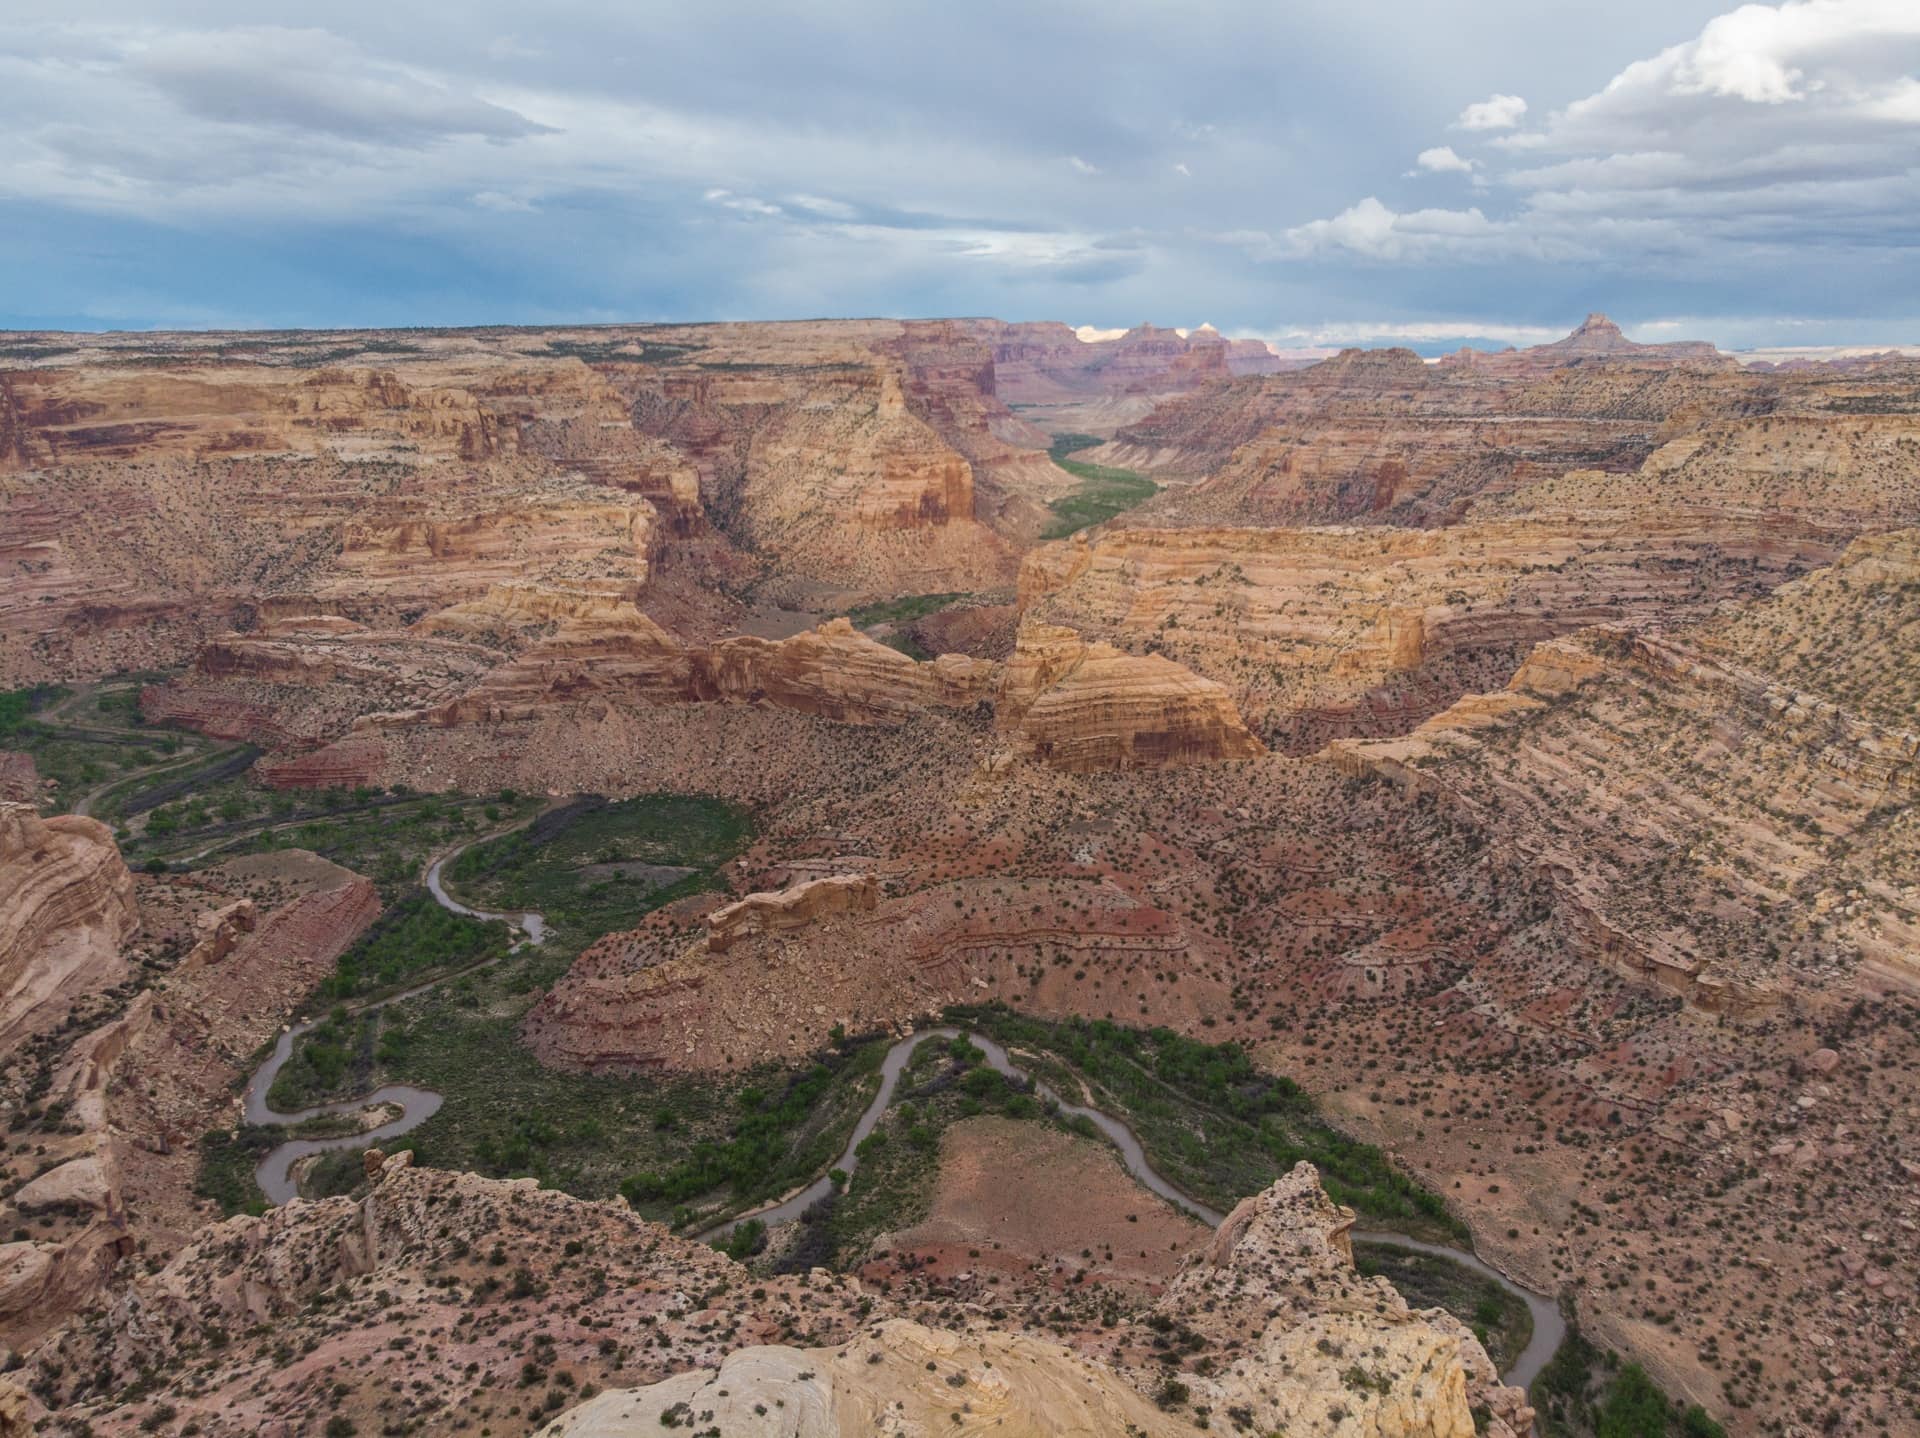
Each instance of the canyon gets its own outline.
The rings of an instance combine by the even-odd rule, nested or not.
[[[604,836],[569,862],[588,877],[500,982],[432,970],[440,1001],[497,1025],[499,1074],[598,1087],[595,1123],[710,1146],[848,1054],[969,1006],[1229,1046],[1437,1197],[1486,1262],[1559,1303],[1580,1332],[1739,1435],[1914,1432],[1920,1086],[1920,364],[1899,358],[1755,367],[1698,342],[1638,346],[1597,315],[1561,342],[1499,353],[1353,349],[1311,364],[1202,328],[1083,339],[1065,324],[959,320],[16,338],[0,380],[0,673],[25,715],[0,760],[0,1100],[10,1125],[0,1206],[0,1332],[31,1415],[111,1433],[191,1421],[201,1433],[375,1430],[616,1435],[689,1425],[826,1434],[919,1426],[1524,1435],[1542,1402],[1503,1386],[1471,1327],[1355,1271],[1339,1173],[1244,1174],[1217,1236],[1117,1201],[1075,1254],[957,1240],[951,1210],[910,1215],[840,1266],[695,1243],[717,1185],[670,1199],[577,1194],[441,1164],[463,1133],[456,1101],[414,1135],[423,1160],[374,1151],[329,1194],[223,1218],[205,1164],[244,1138],[235,1089],[283,1024],[320,1008],[353,954],[411,913],[425,862],[525,823],[535,852],[614,802],[697,795],[746,815],[737,845],[693,862]],[[1158,492],[1058,538],[1044,538],[1089,482],[1070,462],[1151,478]],[[219,745],[83,779],[63,747],[113,735]],[[340,812],[374,835],[419,809],[465,817],[395,859],[325,827]],[[406,1044],[371,1019],[342,1049],[359,1077],[408,1078]],[[73,719],[62,695],[125,694],[126,730]],[[1083,1134],[1041,1130],[1083,1148],[1060,1171],[1091,1175],[1111,1157]],[[935,1174],[968,1149],[958,1126],[917,1151]],[[1185,1142],[1224,1144],[1226,1109]],[[966,1078],[913,1088],[926,1111]],[[1148,1225],[1169,1254],[1124,1249]]]

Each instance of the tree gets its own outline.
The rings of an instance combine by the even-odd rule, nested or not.
[[[1610,1386],[1597,1423],[1598,1438],[1665,1438],[1668,1429],[1669,1413],[1667,1400],[1638,1363],[1626,1366]]]

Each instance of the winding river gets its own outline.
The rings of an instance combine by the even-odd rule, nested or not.
[[[313,1018],[283,1030],[273,1051],[252,1078],[245,1092],[246,1122],[261,1125],[296,1124],[315,1117],[355,1113],[380,1104],[397,1105],[400,1115],[376,1127],[337,1137],[289,1140],[270,1151],[255,1169],[258,1185],[271,1203],[280,1204],[297,1197],[294,1166],[315,1152],[366,1147],[417,1128],[441,1108],[444,1098],[432,1090],[401,1084],[386,1085],[364,1096],[285,1113],[270,1109],[265,1096],[300,1038],[324,1020]],[[1100,1110],[1071,1102],[1017,1068],[1003,1047],[981,1034],[966,1034],[998,1073],[1031,1085],[1036,1098],[1065,1115],[1089,1121],[1116,1147],[1127,1170],[1144,1188],[1213,1227],[1220,1226],[1226,1216],[1185,1196],[1151,1166],[1137,1137],[1124,1123]],[[1455,1262],[1493,1281],[1525,1301],[1534,1320],[1531,1340],[1503,1375],[1505,1382],[1524,1387],[1536,1377],[1565,1337],[1566,1325],[1555,1301],[1526,1289],[1470,1252],[1383,1231],[1354,1230],[1352,1239],[1414,1250]],[[857,1147],[878,1125],[916,1048],[927,1039],[953,1040],[963,1030],[937,1026],[894,1042],[882,1061],[880,1088],[858,1121],[836,1167],[851,1176],[858,1165]],[[505,921],[522,936],[507,952],[545,940],[546,924],[536,912],[504,913],[469,907],[449,896],[441,879],[445,865],[471,844],[499,836],[494,833],[435,859],[423,879],[434,899],[452,912],[479,919]],[[756,1219],[769,1227],[795,1219],[833,1189],[826,1175],[779,1200],[741,1214],[698,1235],[703,1240],[724,1236],[742,1223]],[[362,1006],[356,1012],[371,1012],[428,991],[452,975],[444,976]]]
[[[256,1165],[255,1180],[269,1202],[278,1206],[298,1196],[293,1170],[305,1157],[332,1150],[365,1148],[419,1127],[442,1107],[443,1096],[432,1090],[404,1084],[387,1084],[363,1096],[286,1112],[274,1110],[266,1097],[297,1041],[324,1021],[323,1017],[302,1021],[282,1031],[271,1054],[250,1079],[244,1094],[244,1122],[254,1125],[295,1125],[313,1118],[357,1113],[381,1105],[398,1106],[399,1115],[375,1127],[328,1138],[295,1138],[276,1146]],[[437,902],[454,913],[482,920],[504,920],[520,935],[506,952],[543,941],[547,931],[543,916],[534,912],[499,912],[469,907],[450,897],[441,878],[446,865],[472,844],[500,836],[491,833],[438,857],[425,870],[424,884]],[[355,1013],[369,1013],[427,992],[454,975],[444,975],[372,1002],[348,1007]]]

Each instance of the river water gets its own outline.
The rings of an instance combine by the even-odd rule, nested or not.
[[[296,1042],[324,1021],[324,1017],[307,1020],[282,1031],[271,1054],[250,1079],[244,1095],[245,1122],[255,1125],[294,1125],[316,1117],[356,1113],[383,1104],[398,1105],[399,1115],[376,1127],[334,1137],[290,1139],[271,1150],[255,1168],[256,1181],[269,1202],[278,1206],[298,1196],[292,1172],[301,1159],[327,1151],[365,1148],[408,1132],[431,1118],[443,1105],[443,1096],[433,1090],[402,1084],[385,1085],[364,1096],[283,1113],[270,1107],[266,1095],[291,1055]],[[468,907],[452,898],[443,887],[442,870],[468,845],[435,859],[426,871],[423,881],[435,900],[450,911],[485,921],[504,920],[521,935],[507,952],[544,941],[547,929],[542,915],[532,912],[498,912]],[[352,1006],[356,1013],[372,1012],[432,990],[446,975],[367,1004]]]
[[[256,1179],[270,1203],[281,1204],[297,1196],[292,1171],[299,1161],[317,1152],[370,1146],[415,1129],[442,1108],[441,1094],[409,1085],[386,1085],[365,1096],[281,1114],[267,1106],[265,1095],[292,1052],[294,1043],[323,1020],[314,1018],[283,1031],[273,1052],[251,1079],[245,1094],[246,1122],[265,1125],[294,1124],[318,1116],[353,1113],[381,1103],[398,1105],[401,1114],[378,1127],[337,1137],[289,1140],[269,1152],[256,1168]],[[1354,1230],[1353,1239],[1391,1245],[1445,1258],[1479,1273],[1525,1301],[1533,1317],[1533,1337],[1502,1378],[1523,1388],[1537,1376],[1565,1336],[1566,1325],[1555,1301],[1527,1289],[1465,1250],[1423,1242],[1393,1232]],[[1139,1140],[1123,1122],[1097,1109],[1073,1103],[1037,1081],[1032,1090],[1042,1103],[1056,1106],[1061,1114],[1090,1121],[1115,1147],[1128,1171],[1144,1188],[1215,1228],[1226,1216],[1184,1195],[1152,1167]],[[878,1125],[916,1048],[929,1039],[951,1041],[963,1031],[941,1026],[910,1035],[894,1043],[882,1060],[880,1088],[858,1121],[836,1166],[850,1176],[858,1166],[857,1147]],[[467,907],[447,894],[441,871],[460,849],[437,859],[426,871],[424,883],[437,902],[456,913],[484,920],[504,920],[525,936],[512,947],[541,943],[547,931],[542,915],[533,912],[505,913]],[[793,1220],[833,1190],[831,1180],[824,1175],[806,1187],[699,1234],[702,1240],[723,1236],[752,1218],[770,1227]],[[1029,1081],[1000,1045],[980,1034],[966,1035],[993,1068],[1011,1079]],[[411,998],[444,980],[437,979],[361,1007],[366,1013]]]

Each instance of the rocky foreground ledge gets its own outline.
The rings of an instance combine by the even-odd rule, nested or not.
[[[554,1438],[617,1438],[672,1429],[822,1438],[883,1433],[1189,1434],[1200,1427],[1401,1438],[1517,1438],[1533,1416],[1464,1326],[1439,1311],[1414,1312],[1385,1280],[1356,1274],[1347,1237],[1354,1215],[1328,1199],[1306,1163],[1242,1204],[1154,1302],[1107,1330],[1046,1332],[1046,1316],[875,1294],[826,1271],[764,1278],[633,1213],[623,1201],[589,1202],[520,1182],[415,1168],[410,1154],[369,1154],[367,1196],[299,1202],[210,1226],[178,1256],[45,1345],[23,1373],[27,1421],[53,1409],[103,1435],[138,1432],[159,1405],[208,1436],[308,1434],[338,1416],[369,1432],[394,1423],[526,1432],[544,1418]],[[1120,1357],[1143,1323],[1197,1357],[1190,1370]],[[0,1415],[21,1413],[18,1391],[0,1395]]]
[[[1533,1417],[1521,1390],[1502,1386],[1484,1349],[1458,1321],[1438,1311],[1413,1312],[1386,1280],[1356,1274],[1348,1236],[1355,1216],[1327,1199],[1313,1166],[1303,1163],[1266,1191],[1239,1204],[1207,1247],[1193,1255],[1144,1322],[1199,1336],[1211,1376],[1112,1366],[1047,1336],[995,1328],[933,1328],[908,1318],[884,1318],[826,1351],[771,1345],[737,1349],[716,1368],[683,1373],[648,1387],[604,1393],[564,1414],[544,1431],[552,1438],[630,1438],[680,1424],[747,1438],[851,1438],[865,1434],[1005,1433],[1174,1435],[1194,1432],[1199,1420],[1232,1431],[1465,1438],[1476,1432],[1475,1411],[1493,1438],[1529,1432]]]

